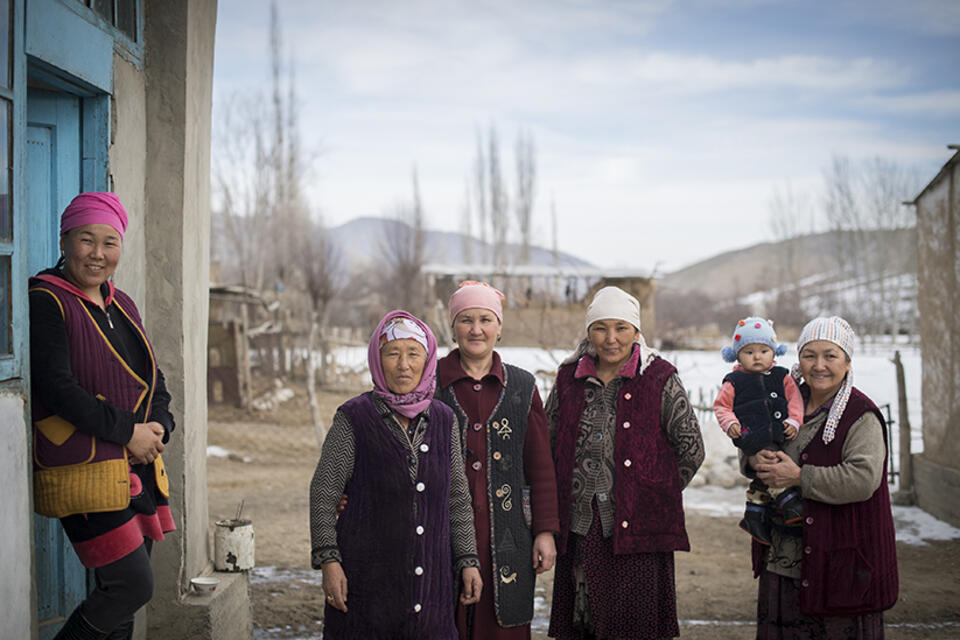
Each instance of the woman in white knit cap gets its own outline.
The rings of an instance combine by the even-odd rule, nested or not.
[[[680,492],[694,476],[705,455],[701,433],[686,392],[673,366],[646,345],[640,330],[640,305],[635,297],[613,286],[598,290],[586,312],[585,337],[576,352],[561,365],[546,407],[557,474],[560,530],[549,636],[564,639],[638,639],[678,637],[673,551],[689,550]]]
[[[886,427],[882,416],[870,399],[853,386],[852,359],[856,334],[846,321],[837,316],[815,318],[805,326],[798,340],[799,363],[793,370],[805,402],[805,417],[797,438],[777,452],[762,452],[741,461],[745,475],[758,477],[771,487],[802,486],[804,520],[801,527],[773,527],[771,547],[753,543],[753,569],[759,581],[757,638],[762,640],[788,638],[800,640],[852,638],[870,640],[884,637],[882,612],[895,604],[898,594],[898,578],[894,532],[886,474]]]

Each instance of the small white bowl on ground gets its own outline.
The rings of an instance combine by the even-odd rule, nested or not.
[[[214,577],[196,577],[191,579],[191,584],[195,593],[209,593],[215,591],[221,579]]]

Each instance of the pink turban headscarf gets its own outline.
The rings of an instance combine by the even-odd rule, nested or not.
[[[374,384],[373,393],[386,403],[393,411],[408,418],[412,418],[428,408],[433,398],[436,385],[437,347],[436,339],[427,325],[411,314],[402,310],[396,310],[387,314],[381,321],[371,337],[368,349],[368,364]],[[405,318],[411,321],[422,330],[426,341],[426,362],[419,382],[414,390],[406,394],[395,394],[388,388],[380,358],[381,336],[385,334],[385,329],[397,318]],[[386,337],[413,339],[423,344],[415,334],[409,335],[405,332],[388,331]]]
[[[75,228],[90,224],[106,224],[114,228],[120,235],[122,239],[128,224],[128,214],[118,198],[114,193],[104,192],[85,192],[76,196],[64,210],[61,216],[60,235],[64,234]]]
[[[453,324],[458,314],[465,309],[476,308],[486,309],[494,313],[502,325],[502,302],[505,298],[503,293],[486,283],[474,281],[465,281],[460,283],[459,287],[451,296],[449,303],[450,323]]]

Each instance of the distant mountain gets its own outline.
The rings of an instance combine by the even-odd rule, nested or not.
[[[352,269],[361,265],[375,263],[382,252],[382,245],[387,234],[402,232],[403,226],[409,228],[404,222],[394,219],[371,217],[360,217],[327,230],[328,240],[338,247],[347,266]],[[425,230],[425,257],[427,263],[454,265],[467,264],[491,264],[492,246],[475,238],[468,239],[472,256],[470,260],[465,259],[464,236],[456,232]],[[530,246],[530,264],[538,266],[551,266],[555,264],[552,250],[537,246]],[[567,253],[559,252],[557,258],[558,266],[575,266],[592,267],[590,263]],[[519,243],[507,243],[507,260],[510,265],[516,263],[520,252]]]
[[[785,241],[763,243],[722,253],[660,277],[657,284],[659,290],[686,293],[698,291],[709,293],[713,299],[731,299],[770,289],[778,279],[777,270],[787,251],[793,251],[795,256],[795,277],[798,281],[812,279],[823,280],[839,274],[845,252],[843,248],[853,241],[850,232],[825,232],[800,237]],[[887,230],[868,232],[871,243],[884,244],[884,236],[914,233],[909,229],[891,231]],[[915,243],[911,241],[905,244],[915,248]],[[899,247],[903,244],[891,242]]]

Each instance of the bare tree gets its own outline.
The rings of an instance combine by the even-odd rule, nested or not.
[[[532,134],[520,131],[516,141],[516,165],[517,171],[515,195],[515,212],[520,234],[521,245],[519,260],[520,264],[530,264],[530,246],[532,222],[532,215],[534,200],[536,179],[535,146]]]
[[[835,157],[825,175],[824,209],[830,229],[835,231],[836,253],[841,265],[841,274],[853,284],[853,294],[844,298],[843,311],[858,320],[867,335],[889,332],[900,333],[902,322],[909,321],[914,315],[904,303],[916,273],[912,213],[902,202],[904,195],[916,192],[919,184],[918,175],[893,162],[879,158],[855,163],[844,157]]]
[[[415,314],[419,313],[423,304],[422,285],[422,269],[425,262],[425,236],[424,219],[417,173],[414,168],[412,181],[413,185],[413,203],[398,205],[395,223],[385,228],[380,244],[381,256],[380,262],[382,285],[381,292],[389,307],[396,308],[403,308]]]
[[[770,228],[779,248],[776,260],[773,282],[776,294],[770,311],[779,324],[800,327],[806,321],[802,305],[800,285],[802,269],[802,235],[811,228],[813,217],[811,203],[803,195],[795,193],[791,186],[776,187],[770,198],[768,205]]]
[[[507,262],[506,249],[506,238],[509,222],[507,213],[508,209],[508,197],[506,187],[501,174],[498,136],[495,129],[491,127],[488,141],[489,191],[490,216],[493,239],[493,262],[495,267],[500,268],[505,267]]]
[[[487,197],[487,164],[483,141],[482,133],[478,128],[477,133],[477,145],[473,171],[474,185],[473,193],[476,199],[476,211],[479,234],[481,242],[481,251],[485,252],[488,240],[489,211]],[[485,255],[480,255],[480,261],[485,262],[489,257]]]
[[[469,183],[465,183],[464,198],[461,208],[461,223],[460,227],[461,241],[461,259],[463,263],[469,265],[474,263],[474,257],[473,253],[474,245],[472,229],[472,221],[471,198]]]

